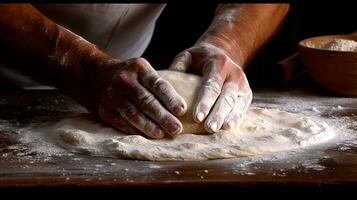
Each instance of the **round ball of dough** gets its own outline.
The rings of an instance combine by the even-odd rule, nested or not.
[[[200,76],[181,72],[166,70],[157,70],[158,74],[164,79],[168,81],[182,97],[183,97],[187,104],[187,112],[182,116],[177,118],[182,122],[183,128],[182,134],[208,134],[204,127],[202,123],[198,123],[194,122],[193,117],[193,106],[196,101],[198,92],[202,81]]]

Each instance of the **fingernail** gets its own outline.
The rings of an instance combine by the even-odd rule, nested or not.
[[[218,124],[215,122],[211,122],[209,128],[210,126],[210,129],[214,132],[216,132],[218,129]]]
[[[160,129],[156,129],[154,133],[154,136],[157,138],[162,138],[164,136],[164,132]]]
[[[229,129],[231,130],[231,129],[235,128],[235,122],[233,120],[229,120],[227,124]]]
[[[181,131],[181,126],[177,126],[175,124],[171,129],[170,131],[171,135],[176,135],[180,133]]]
[[[182,106],[177,106],[173,108],[175,109],[174,110],[175,114],[180,116],[180,115],[184,114],[184,107]]]
[[[197,120],[200,122],[202,122],[204,118],[204,113],[203,112],[199,112],[196,116]]]

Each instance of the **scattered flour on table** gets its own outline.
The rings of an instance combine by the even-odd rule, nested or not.
[[[316,144],[325,142],[333,138],[335,134],[326,123],[313,120],[306,117],[274,109],[265,109],[252,107],[248,112],[247,116],[239,128],[229,131],[221,131],[211,135],[183,134],[174,139],[151,140],[139,135],[126,135],[92,120],[86,115],[60,120],[56,123],[29,130],[28,131],[32,138],[36,137],[46,143],[45,147],[61,147],[71,152],[82,153],[91,155],[113,157],[129,159],[164,161],[171,160],[201,160],[231,158],[245,156],[265,154],[310,146]]]

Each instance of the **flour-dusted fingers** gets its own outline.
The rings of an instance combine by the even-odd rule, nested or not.
[[[135,58],[137,59],[132,59],[125,62],[125,66],[118,70],[114,76],[112,81],[112,85],[113,89],[130,102],[141,112],[145,114],[145,116],[149,118],[153,121],[165,131],[168,135],[174,136],[182,132],[182,125],[180,121],[172,114],[160,103],[158,98],[146,88],[140,81],[141,77],[145,77],[145,74],[151,73],[153,69],[150,65],[145,59],[141,58]]]
[[[203,83],[199,92],[198,97],[193,109],[193,117],[194,121],[198,122],[202,122],[207,116],[215,103],[221,92],[221,89],[225,78],[223,74],[218,70],[216,70],[217,66],[219,68],[217,60],[212,59],[207,62],[204,67],[203,78]]]
[[[192,65],[192,57],[191,53],[187,50],[186,50],[176,55],[172,63],[169,68],[171,70],[177,71],[186,72],[188,68]]]
[[[157,98],[144,87],[140,84],[138,80],[137,80],[132,77],[127,77],[131,75],[121,73],[116,78],[115,83],[118,89],[120,88],[120,93],[127,99],[133,103],[137,108],[139,110],[154,121],[167,133],[173,136],[177,135],[177,134],[181,133],[182,129],[182,125],[180,121],[173,115],[161,105]]]
[[[146,116],[140,111],[132,104],[124,99],[120,99],[120,105],[117,110],[123,118],[127,120],[129,123],[148,136],[152,138],[159,139],[164,137],[164,131],[149,118]]]
[[[117,90],[110,86],[105,92],[101,101],[99,113],[106,118],[100,117],[105,121],[118,129],[123,130],[127,129],[131,130],[135,129],[136,131],[132,133],[124,132],[130,134],[135,133],[157,139],[164,137],[164,131],[148,117],[143,114],[142,112],[138,111],[136,107],[125,99],[125,97],[121,96]]]
[[[139,76],[139,81],[141,81],[146,88],[150,90],[156,97],[162,101],[166,108],[170,111],[177,116],[181,116],[186,113],[187,109],[187,105],[184,99],[178,94],[174,88],[170,83],[159,76],[157,72],[154,69],[150,68],[146,72]]]
[[[236,103],[234,107],[230,113],[229,113],[224,121],[222,128],[225,130],[230,130],[234,128],[239,124],[240,124],[241,120],[243,120],[243,117],[247,112],[252,100],[252,93],[250,89],[247,91],[242,93],[241,91],[239,94],[238,94]]]
[[[238,86],[233,82],[226,82],[223,87],[220,95],[212,110],[204,123],[205,128],[208,132],[213,133],[218,131],[222,126],[224,122],[224,121],[229,114],[235,107],[237,103],[238,99]]]
[[[243,116],[246,114],[250,104],[251,99],[250,101],[247,97],[239,96],[238,95],[238,100],[236,106],[232,110],[227,116],[222,126],[222,129],[227,130],[232,130],[240,124],[241,120],[243,120]]]
[[[199,91],[198,90],[197,98],[193,106],[193,110],[192,114],[193,120],[197,123],[203,123],[207,132],[213,133],[223,128],[227,129],[235,127],[243,112],[245,113],[251,101],[251,90],[243,70],[239,64],[230,57],[232,55],[226,50],[214,45],[209,41],[200,40],[192,47],[183,52],[190,52],[190,70],[193,72],[202,74],[202,84]],[[184,58],[188,58],[188,54],[181,53],[173,60],[174,67],[175,65],[181,66],[181,62]],[[240,105],[243,105],[243,108],[235,108]]]
[[[128,97],[138,108],[139,109],[148,116],[154,121],[167,133],[172,136],[176,136],[177,134],[181,133],[182,129],[183,128],[181,123],[177,118],[164,108],[161,104],[155,97],[155,96],[148,91],[143,87],[140,85],[136,85],[136,87],[131,89],[134,92],[130,95],[128,95]]]
[[[234,128],[239,124],[242,119],[242,118],[246,113],[251,103],[252,99],[252,91],[250,87],[247,79],[244,72],[243,71],[239,66],[235,66],[236,72],[237,73],[231,73],[227,80],[230,82],[234,82],[237,87],[234,93],[235,93],[236,97],[235,105],[231,111],[226,117],[223,124],[222,128],[226,130],[230,130]]]
[[[129,123],[119,115],[116,111],[112,110],[109,106],[105,105],[100,105],[99,108],[99,116],[103,122],[107,124],[112,126],[119,131],[126,134],[139,135],[143,135],[143,133]]]

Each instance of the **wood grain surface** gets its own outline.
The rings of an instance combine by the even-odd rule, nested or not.
[[[348,141],[322,146],[313,147],[300,152],[278,154],[230,159],[192,162],[155,162],[115,159],[72,154],[67,154],[52,156],[39,155],[29,151],[26,145],[19,143],[19,137],[18,128],[22,128],[32,124],[46,121],[85,111],[70,98],[54,90],[52,91],[28,91],[5,93],[0,95],[0,187],[42,186],[57,187],[65,186],[74,187],[90,186],[97,187],[152,187],[156,186],[173,187],[200,186],[239,186],[243,187],[297,185],[304,185],[311,186],[340,184],[345,185],[357,185],[357,143],[353,141]],[[346,119],[342,122],[352,121],[349,128],[353,133],[357,133],[357,129],[352,122],[357,120],[357,99],[323,96],[311,90],[273,91],[261,89],[254,91],[253,105],[274,108],[280,108],[288,111],[309,113],[313,114],[314,110],[319,109],[319,115],[327,119]]]

